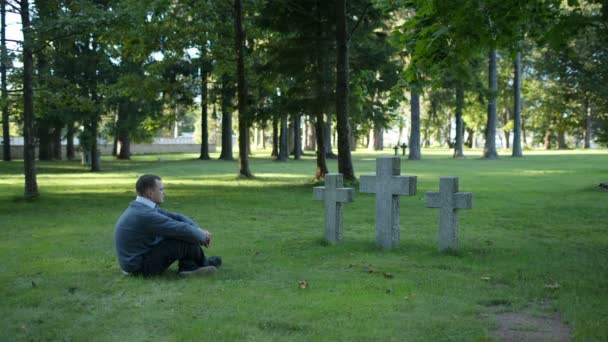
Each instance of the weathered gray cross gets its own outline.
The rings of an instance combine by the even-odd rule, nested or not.
[[[381,157],[376,159],[376,175],[362,175],[360,179],[360,191],[363,193],[376,193],[376,241],[383,247],[388,249],[398,246],[400,238],[400,203],[399,196],[404,195],[411,196],[416,194],[417,176],[400,176],[400,157]]]
[[[354,188],[343,188],[343,174],[325,174],[325,187],[314,187],[313,192],[313,199],[324,201],[325,207],[325,237],[328,242],[333,243],[337,243],[341,241],[343,237],[343,216],[342,203],[354,202]]]
[[[426,192],[425,201],[425,206],[431,208],[440,208],[439,231],[439,251],[442,252],[448,250],[456,250],[458,246],[458,232],[459,230],[458,209],[472,209],[472,193],[468,192],[458,192],[458,177],[440,177],[440,188],[439,192]]]

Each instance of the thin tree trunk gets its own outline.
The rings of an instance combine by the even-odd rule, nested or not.
[[[558,130],[557,135],[558,150],[559,149],[568,149],[565,138],[565,131],[563,130]]]
[[[552,131],[549,129],[547,129],[545,133],[544,140],[544,148],[547,150],[551,149],[552,139]]]
[[[411,127],[409,145],[409,153],[408,160],[421,160],[420,139],[420,110],[419,95],[416,90],[412,89],[411,92],[411,98],[410,102],[411,106]]]
[[[118,119],[116,123],[117,128],[116,133],[117,140],[120,144],[120,148],[117,152],[117,159],[124,160],[130,160],[130,134],[128,124],[128,118],[130,107],[126,102],[129,99],[123,99],[123,101],[119,104],[118,109]]]
[[[514,125],[513,134],[512,157],[523,157],[521,142],[522,125],[521,114],[521,86],[522,82],[521,77],[521,53],[517,52],[515,57],[514,66]]]
[[[74,137],[75,130],[73,122],[68,122],[67,126],[66,141],[66,159],[71,161],[75,159]]]
[[[52,148],[53,146],[52,154],[52,158],[57,160],[61,160],[62,158],[62,144],[61,146],[62,138],[62,131],[63,125],[60,121],[56,121],[58,122],[55,122],[52,136]]]
[[[301,159],[302,151],[302,143],[301,120],[301,115],[299,114],[294,114],[293,117],[293,150],[294,160],[299,160]]]
[[[592,124],[591,115],[591,107],[587,98],[585,101],[585,123],[584,144],[584,149],[589,149],[591,145],[591,122]]]
[[[38,121],[36,127],[36,131],[38,139],[38,159],[41,161],[47,161],[51,160],[51,135],[49,131],[49,125],[47,121],[43,119]]]
[[[234,160],[232,153],[232,115],[230,112],[230,103],[231,99],[227,87],[229,87],[227,77],[223,77],[222,84],[222,97],[221,101],[222,123],[221,122],[222,130],[222,136],[221,141],[222,145],[221,152],[219,159],[224,160],[230,161]]]
[[[317,166],[315,176],[316,179],[320,179],[324,177],[328,172],[326,160],[326,156],[324,144],[324,129],[323,114],[320,112],[316,114],[316,126],[315,124],[316,134],[317,155],[316,162]]]
[[[28,0],[21,0],[21,15],[24,39],[23,37],[23,94],[24,106],[23,111],[24,127],[23,131],[24,135],[24,153],[25,197],[31,199],[39,196],[35,164],[35,149],[34,128],[35,122],[33,96],[33,84],[32,86],[33,75],[32,34],[30,26],[29,4]]]
[[[497,55],[496,50],[489,51],[489,87],[490,93],[488,101],[488,107],[485,145],[483,157],[489,159],[497,159],[498,155],[496,149],[496,136],[497,114],[497,60]]]
[[[462,83],[459,82],[456,88],[456,110],[455,117],[456,125],[456,133],[453,158],[464,158],[463,149],[463,133],[464,135],[462,115],[464,104],[464,91]]]
[[[384,147],[383,140],[383,132],[384,130],[382,126],[381,126],[377,123],[374,124],[373,133],[373,150],[378,151],[382,151]]]
[[[234,0],[235,23],[237,59],[237,92],[239,119],[239,176],[249,178],[253,177],[249,167],[248,151],[249,131],[249,122],[247,112],[247,106],[246,102],[247,96],[247,88],[244,63],[244,50],[245,34],[243,30],[242,21],[243,12],[242,7],[242,0]]]
[[[283,115],[280,119],[280,139],[279,148],[278,161],[282,162],[286,162],[288,159],[288,122],[287,115]]]
[[[210,160],[209,151],[209,144],[208,121],[208,81],[207,83],[208,76],[208,72],[203,68],[201,68],[201,149],[199,159],[202,160]]]
[[[354,181],[356,180],[354,169],[351,156],[351,130],[349,120],[349,64],[349,42],[350,38],[347,29],[347,21],[346,0],[336,0],[336,7],[337,23],[336,34],[337,56],[336,73],[336,104],[337,124],[338,146],[338,165],[339,173],[342,173],[345,180]]]
[[[337,156],[333,153],[332,148],[332,128],[333,114],[329,112],[327,113],[326,114],[326,121],[324,125],[324,132],[325,152],[326,158],[331,159],[335,159]]]
[[[273,121],[272,142],[273,147],[272,145],[271,157],[278,158],[279,154],[278,149],[279,151],[278,145],[279,147],[279,119],[278,115],[275,114],[273,117]]]
[[[1,3],[1,24],[0,69],[1,90],[2,106],[3,136],[3,161],[11,161],[10,135],[9,116],[8,96],[7,87],[7,65],[8,59],[6,47],[6,4],[4,0]]]

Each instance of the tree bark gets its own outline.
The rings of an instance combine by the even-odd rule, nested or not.
[[[351,130],[349,120],[349,45],[350,38],[347,29],[346,0],[336,0],[336,7],[337,22],[336,33],[337,56],[336,71],[336,106],[337,122],[338,144],[338,165],[339,173],[342,173],[345,180],[352,181],[356,180],[354,169],[352,161],[350,145],[351,141]]]
[[[335,159],[337,156],[333,153],[332,148],[332,128],[333,114],[329,112],[327,113],[326,114],[326,121],[324,125],[324,132],[325,152],[326,158],[331,159]]]
[[[52,159],[57,160],[61,160],[62,158],[62,144],[61,146],[62,138],[62,131],[63,125],[61,121],[57,120],[58,121],[54,122],[52,136],[51,135],[52,141]]]
[[[199,159],[202,160],[210,160],[209,151],[209,144],[208,121],[208,72],[202,66],[201,71],[201,149]]]
[[[320,112],[316,114],[316,123],[315,127],[316,131],[317,147],[317,155],[316,162],[317,166],[315,174],[315,178],[318,179],[324,178],[328,171],[326,160],[326,156],[324,144],[324,128],[323,113]]]
[[[118,106],[118,119],[116,123],[117,130],[116,131],[116,135],[117,139],[120,144],[120,148],[117,152],[117,159],[124,160],[130,160],[130,135],[129,128],[127,123],[129,114],[128,111],[130,106],[124,101],[129,101],[128,99],[124,99]]]
[[[409,145],[409,153],[408,160],[421,160],[420,139],[420,110],[419,95],[416,90],[412,89],[411,92],[411,98],[410,102],[411,108],[411,123]]]
[[[275,114],[273,117],[273,121],[272,142],[272,146],[271,157],[273,157],[278,158],[279,154],[278,150],[279,140],[279,119],[278,115]]]
[[[463,149],[463,136],[464,132],[463,125],[462,114],[464,106],[464,91],[462,83],[459,82],[456,88],[456,111],[455,115],[456,127],[456,133],[453,158],[464,158]]]
[[[302,143],[301,120],[301,114],[294,114],[293,117],[293,152],[294,160],[300,160],[302,153]]]
[[[23,111],[24,127],[23,131],[24,135],[24,156],[25,198],[30,199],[39,196],[35,164],[35,149],[34,128],[35,122],[33,96],[33,88],[32,84],[33,76],[32,32],[30,26],[29,4],[28,0],[21,0],[21,15],[24,39],[23,37],[23,94],[24,106]]]
[[[375,123],[374,125],[373,132],[373,150],[376,151],[382,151],[384,147],[383,140],[383,133],[384,129],[379,124]]]
[[[229,93],[228,86],[229,88],[227,77],[223,77],[222,82],[222,97],[221,101],[222,123],[222,133],[221,144],[222,142],[221,153],[219,159],[222,160],[233,161],[232,148],[232,116],[230,108],[231,97]]]
[[[66,159],[71,161],[75,159],[74,137],[75,130],[73,122],[68,122],[67,126],[66,141]]]
[[[485,146],[483,156],[483,157],[489,159],[497,159],[498,155],[496,149],[496,136],[497,114],[497,92],[498,88],[497,81],[497,54],[496,50],[489,51],[489,68],[488,66],[489,74],[489,89],[490,93],[488,101],[488,105]]]
[[[242,8],[242,0],[234,0],[235,26],[235,39],[237,54],[237,91],[239,123],[239,176],[249,178],[253,177],[249,167],[248,151],[249,133],[249,123],[247,109],[247,87],[245,74],[244,55],[244,49],[245,35],[242,24],[243,11]]]
[[[288,159],[288,122],[287,115],[284,114],[280,120],[280,139],[279,148],[278,161],[282,162],[286,162]]]
[[[587,98],[585,101],[585,122],[584,143],[584,149],[589,149],[591,145],[591,122],[592,124],[591,115],[591,107]]]
[[[544,140],[544,148],[547,150],[551,149],[552,139],[552,131],[549,129],[547,129],[545,133]]]
[[[514,66],[514,125],[513,134],[512,157],[523,157],[521,139],[522,128],[521,111],[521,86],[522,82],[521,77],[521,53],[517,52],[515,57]]]
[[[557,139],[558,149],[568,149],[565,138],[565,131],[563,130],[558,130],[557,135]]]
[[[7,81],[7,64],[8,60],[6,44],[6,6],[5,1],[2,1],[0,6],[1,8],[1,24],[0,69],[1,90],[2,106],[3,136],[3,161],[11,161],[10,135],[9,116]]]
[[[51,160],[51,135],[49,131],[49,123],[45,120],[38,120],[36,125],[36,129],[38,140],[38,159],[42,161],[47,161]]]

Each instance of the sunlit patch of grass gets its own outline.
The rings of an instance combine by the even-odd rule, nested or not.
[[[118,161],[104,155],[101,173],[92,173],[77,162],[39,162],[38,179],[41,195],[35,202],[23,201],[22,163],[0,163],[0,315],[0,336],[8,340],[107,340],[351,340],[472,340],[491,335],[494,322],[485,314],[498,305],[504,310],[518,310],[536,302],[549,302],[573,328],[576,339],[602,340],[608,338],[608,299],[605,295],[608,284],[607,192],[598,190],[596,183],[608,181],[608,151],[524,151],[524,158],[510,158],[505,150],[499,160],[481,160],[481,150],[466,150],[467,159],[453,160],[449,149],[424,150],[420,161],[401,160],[401,173],[418,176],[418,194],[401,198],[401,246],[387,252],[375,245],[375,196],[356,192],[355,202],[344,205],[344,242],[336,246],[323,242],[323,204],[311,200],[315,165],[313,154],[283,164],[269,159],[269,151],[256,152],[250,160],[255,179],[237,178],[237,161],[198,160],[198,154],[136,155],[129,161]],[[222,255],[225,264],[217,276],[207,279],[180,279],[174,274],[175,266],[164,276],[148,280],[123,277],[118,270],[113,245],[113,227],[119,215],[135,196],[134,181],[143,173],[155,173],[164,178],[168,194],[164,208],[186,214],[214,233],[214,243],[208,253]],[[459,176],[460,190],[474,192],[473,210],[460,211],[460,250],[444,255],[437,253],[438,210],[424,208],[424,191],[438,191],[440,176]],[[353,153],[356,176],[375,173],[375,157],[394,154],[391,148],[381,152],[358,151]],[[331,172],[337,172],[337,160],[327,160]]]

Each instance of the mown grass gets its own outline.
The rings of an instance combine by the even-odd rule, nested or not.
[[[76,162],[41,162],[37,164],[41,197],[33,202],[23,201],[22,162],[0,163],[0,339],[5,340],[385,340],[462,340],[493,339],[496,311],[538,310],[540,315],[555,311],[572,329],[576,340],[608,340],[608,192],[597,189],[598,183],[608,181],[608,151],[529,152],[521,159],[480,160],[475,155],[463,160],[450,160],[448,150],[427,150],[419,162],[402,161],[402,174],[418,175],[418,194],[401,199],[401,246],[386,252],[375,245],[374,196],[357,192],[354,203],[346,204],[344,215],[344,243],[333,246],[323,242],[322,203],[312,201],[312,178],[315,166],[312,156],[286,163],[272,162],[262,152],[251,159],[251,168],[257,177],[252,180],[236,179],[236,162],[195,160],[196,155],[135,156],[129,163],[103,158],[101,173],[90,173]],[[218,275],[205,279],[179,279],[173,271],[152,280],[124,277],[118,270],[113,244],[114,223],[135,194],[133,183],[142,173],[157,173],[163,177],[168,191],[165,209],[184,213],[214,233],[214,244],[206,254],[223,256],[224,264]],[[461,190],[474,192],[474,209],[460,213],[460,251],[443,256],[437,252],[438,210],[424,208],[424,191],[437,190],[439,176],[458,176]],[[375,172],[375,159],[380,153],[354,153],[356,175]],[[298,281],[306,281],[309,287],[300,289]],[[335,172],[335,160],[329,166]]]

